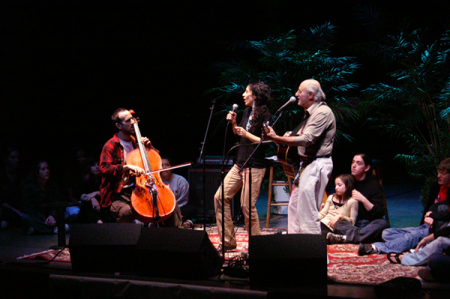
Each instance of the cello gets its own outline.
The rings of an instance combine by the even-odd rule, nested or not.
[[[136,184],[131,196],[131,203],[136,219],[145,222],[157,222],[167,220],[172,214],[175,208],[176,202],[174,194],[168,185],[164,184],[160,176],[160,172],[162,168],[161,158],[156,149],[154,149],[152,145],[150,149],[145,147],[141,140],[142,137],[138,125],[138,120],[134,117],[134,125],[138,147],[128,154],[126,160],[127,164],[129,164],[141,167],[146,173],[136,178]],[[130,110],[130,113],[134,116],[134,111]]]

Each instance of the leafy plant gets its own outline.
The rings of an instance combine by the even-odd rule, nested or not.
[[[345,133],[346,120],[358,118],[358,113],[354,108],[354,101],[351,94],[357,90],[357,84],[349,82],[348,77],[354,73],[359,67],[354,57],[335,57],[331,55],[331,49],[336,39],[336,27],[329,23],[305,30],[298,34],[293,30],[277,37],[269,37],[260,41],[246,41],[235,44],[230,49],[233,53],[234,58],[227,62],[219,62],[214,65],[220,72],[220,87],[213,88],[209,92],[229,100],[240,96],[245,89],[247,84],[252,81],[263,81],[270,86],[272,90],[273,102],[272,113],[286,102],[296,92],[298,87],[303,80],[311,78],[318,80],[327,96],[327,103],[331,108],[336,116],[338,129],[337,140],[341,139],[352,140],[351,136]],[[278,134],[282,134],[293,129],[300,121],[303,115],[303,109],[299,109],[297,105],[289,105],[275,127]],[[229,111],[232,103],[228,102],[219,113],[220,118],[225,119],[224,115]],[[279,169],[276,176],[281,178]]]
[[[389,34],[378,42],[370,42],[361,47],[369,55],[376,59],[389,70],[387,83],[381,83],[373,84],[362,90],[363,100],[359,105],[372,128],[380,132],[387,132],[405,144],[411,151],[397,154],[395,158],[407,164],[407,170],[413,177],[422,179],[435,178],[438,164],[450,155],[450,75],[449,71],[450,30],[446,30],[440,37],[430,42],[427,30],[408,30],[406,25],[404,29],[396,29],[396,34]],[[370,14],[372,26],[374,14]]]

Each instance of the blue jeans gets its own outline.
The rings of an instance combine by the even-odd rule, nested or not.
[[[336,223],[333,229],[336,234],[346,235],[346,243],[356,244],[361,243],[371,243],[377,241],[381,239],[382,232],[390,226],[385,219],[377,219],[372,221],[364,220],[357,220],[356,225],[352,225],[349,221],[340,221]]]
[[[426,245],[426,246],[422,248],[416,253],[409,253],[404,255],[402,259],[402,265],[413,266],[417,266],[426,265],[429,257],[436,253],[442,254],[444,250],[450,246],[450,238],[444,237],[439,237]]]
[[[429,234],[429,226],[425,224],[418,227],[400,228],[393,228],[385,229],[382,234],[382,239],[386,242],[376,242],[372,244],[378,248],[380,252],[384,253],[388,253],[392,252],[397,253],[401,253],[408,250],[413,248],[425,237]]]

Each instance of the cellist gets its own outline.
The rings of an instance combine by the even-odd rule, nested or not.
[[[104,144],[100,158],[100,165],[102,177],[102,182],[100,187],[101,199],[101,206],[102,210],[111,215],[113,219],[120,223],[130,223],[134,221],[133,211],[131,205],[131,195],[133,188],[133,178],[145,174],[144,168],[134,165],[130,165],[125,162],[128,154],[137,147],[136,139],[133,135],[135,134],[134,124],[135,120],[130,111],[124,108],[118,108],[112,114],[111,119],[118,132],[109,140]],[[177,204],[173,213],[164,223],[161,223],[162,226],[177,227],[181,227],[182,223],[181,213]],[[149,139],[143,136],[141,140],[147,149],[152,147]]]

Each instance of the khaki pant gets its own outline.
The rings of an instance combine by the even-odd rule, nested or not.
[[[110,211],[113,218],[119,223],[132,223],[134,219],[133,210],[131,206],[130,195],[132,194],[129,192],[123,192],[115,198],[110,207]],[[159,225],[163,227],[174,227],[178,228],[182,227],[182,217],[180,209],[177,203],[175,201],[175,207],[172,215],[168,219],[163,222],[160,222]]]
[[[234,165],[224,179],[224,202],[225,237],[225,247],[231,246],[236,247],[236,240],[234,232],[234,226],[232,221],[230,203],[232,198],[242,187],[241,194],[241,205],[245,220],[247,231],[249,231],[249,189],[248,182],[249,168],[245,168],[240,174],[238,165]],[[266,169],[264,168],[252,168],[251,212],[252,218],[251,235],[260,235],[260,229],[259,220],[255,204],[258,198],[262,181],[264,177]],[[216,221],[220,238],[222,241],[222,187],[220,186],[215,195],[214,200],[216,217]]]

